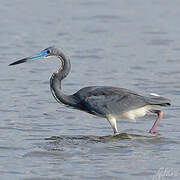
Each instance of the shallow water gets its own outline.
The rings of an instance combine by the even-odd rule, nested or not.
[[[45,1],[47,0],[31,1],[14,0],[13,2],[2,0],[0,8],[1,29],[0,60],[0,91],[1,95],[0,114],[0,179],[46,180],[51,179],[115,179],[151,179],[155,180],[170,179],[179,179],[180,175],[180,130],[179,120],[180,112],[180,44],[179,1],[162,0],[158,1],[128,0],[124,1],[120,0],[111,1],[103,0],[97,1],[93,0]],[[72,71],[63,84],[64,91],[68,94],[73,93],[85,86],[96,85],[107,85],[127,88],[140,92],[160,94],[172,99],[172,106],[164,109],[164,117],[157,128],[155,134],[149,136],[148,132],[157,117],[150,115],[139,119],[135,122],[119,120],[118,128],[121,133],[118,137],[112,137],[112,130],[106,120],[83,112],[67,108],[57,103],[52,96],[49,87],[49,78],[60,63],[54,59],[50,59],[12,67],[8,67],[9,63],[35,53],[51,45],[61,46],[71,55]]]

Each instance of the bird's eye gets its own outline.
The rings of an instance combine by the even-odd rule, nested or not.
[[[50,54],[50,50],[45,51],[48,53],[46,54]]]

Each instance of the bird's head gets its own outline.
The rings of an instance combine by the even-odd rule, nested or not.
[[[44,58],[54,57],[56,56],[57,58],[58,54],[62,54],[59,52],[61,50],[55,47],[56,46],[52,46],[50,47],[49,47],[41,51],[41,52],[28,57],[21,59],[10,64],[8,65],[10,66],[20,64],[26,62],[32,61]]]

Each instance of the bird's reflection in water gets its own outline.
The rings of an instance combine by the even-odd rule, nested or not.
[[[160,137],[160,134],[153,133],[155,134],[151,135],[143,135],[137,134],[125,133],[121,133],[115,136],[110,135],[106,136],[85,136],[81,135],[71,136],[66,135],[58,136],[54,136],[47,138],[44,139],[46,140],[53,141],[61,143],[60,142],[66,141],[66,143],[68,143],[72,142],[72,144],[77,143],[105,143],[118,141],[126,139],[135,139],[140,138],[147,139],[145,138],[150,139]]]

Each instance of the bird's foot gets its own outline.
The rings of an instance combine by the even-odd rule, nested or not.
[[[151,129],[150,131],[149,129],[149,133],[152,134],[156,134],[156,132]]]
[[[118,131],[117,133],[116,131],[113,136],[115,136],[119,135]]]

